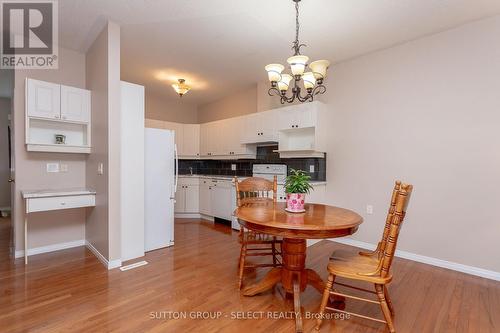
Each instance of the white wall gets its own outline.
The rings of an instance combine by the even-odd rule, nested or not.
[[[97,190],[96,207],[88,211],[85,232],[87,241],[113,266],[119,264],[121,249],[120,241],[121,237],[120,230],[120,114],[120,31],[119,26],[109,21],[89,49],[86,56],[87,89],[92,90],[92,153],[88,156],[86,166],[86,181],[87,187]],[[103,163],[103,174],[99,175],[97,171],[99,163]]]
[[[247,88],[236,92],[222,99],[202,105],[198,106],[198,116],[197,118],[199,123],[204,123],[212,121],[234,117],[257,112],[257,83]]]
[[[320,99],[327,103],[334,119],[331,124],[332,140],[327,152],[328,203],[350,208],[364,214],[365,220],[353,238],[375,244],[380,238],[394,180],[401,179],[415,186],[398,248],[409,252],[500,272],[498,241],[500,234],[500,212],[495,209],[500,199],[500,131],[498,127],[500,123],[500,15],[351,60],[331,68],[327,86],[328,92]],[[259,110],[276,107],[276,100],[265,96],[268,84],[259,84]],[[374,205],[374,215],[365,215],[367,203]]]
[[[197,105],[189,101],[189,97],[178,98],[174,100],[168,99],[159,95],[152,93],[146,88],[145,105],[145,114],[146,118],[167,121],[182,123],[198,123],[198,113]]]
[[[8,118],[11,113],[11,99],[7,98],[0,98],[0,208],[5,207],[10,207],[11,205],[10,200],[11,202],[11,187],[8,181],[10,177],[9,158],[8,152],[9,148],[8,139],[8,127],[10,123]]]
[[[23,203],[20,191],[25,190],[56,189],[85,187],[85,162],[86,156],[82,154],[45,153],[35,152],[27,152],[25,142],[25,78],[31,78],[85,89],[85,55],[59,46],[59,68],[48,70],[16,70],[13,105],[14,148],[15,182],[13,194],[13,215],[16,251],[24,250],[24,218]],[[85,233],[85,209],[73,209],[71,210],[35,213],[30,216],[29,231],[29,248],[38,247],[83,240]],[[46,166],[47,162],[61,162],[68,165],[68,172],[60,173],[46,173]]]

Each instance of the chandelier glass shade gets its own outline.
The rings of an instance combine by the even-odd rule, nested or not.
[[[323,84],[323,81],[326,77],[328,68],[331,63],[327,60],[320,60],[314,61],[308,64],[309,57],[300,54],[300,48],[307,45],[299,43],[299,2],[302,0],[291,0],[295,2],[296,16],[296,36],[291,48],[294,50],[294,55],[288,58],[287,61],[292,75],[283,73],[285,66],[278,64],[270,64],[265,66],[271,86],[268,92],[270,96],[279,96],[282,104],[286,103],[291,103],[297,100],[301,102],[313,101],[315,95],[326,93],[326,88]],[[303,96],[302,91],[300,84],[301,82],[306,91]],[[287,93],[291,85],[293,85],[290,97]],[[306,72],[306,68],[311,70]]]
[[[184,79],[178,79],[178,83],[176,83],[172,84],[173,89],[178,93],[180,97],[181,97],[188,92],[191,88],[190,86],[186,84]]]

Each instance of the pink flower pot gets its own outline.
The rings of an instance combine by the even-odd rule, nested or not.
[[[304,209],[305,199],[305,193],[287,193],[286,196],[286,207],[287,211],[292,212],[302,212],[306,209]]]

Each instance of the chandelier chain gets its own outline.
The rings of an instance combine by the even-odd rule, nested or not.
[[[307,46],[304,44],[300,44],[299,39],[299,32],[300,28],[299,17],[299,4],[300,0],[292,0],[295,2],[296,16],[296,31],[295,40],[292,44],[292,48],[294,51],[294,55],[300,55],[300,48],[303,46]]]
[[[297,2],[295,3],[296,15],[296,35],[294,44],[298,46],[299,40],[299,29],[300,25],[299,20],[299,3]]]

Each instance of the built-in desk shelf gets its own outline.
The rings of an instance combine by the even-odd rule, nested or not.
[[[28,218],[29,214],[37,212],[51,211],[68,209],[90,207],[95,207],[95,202],[96,192],[92,190],[78,188],[77,189],[49,190],[22,191],[22,196],[25,201],[25,245],[24,249],[25,265],[28,261]]]

